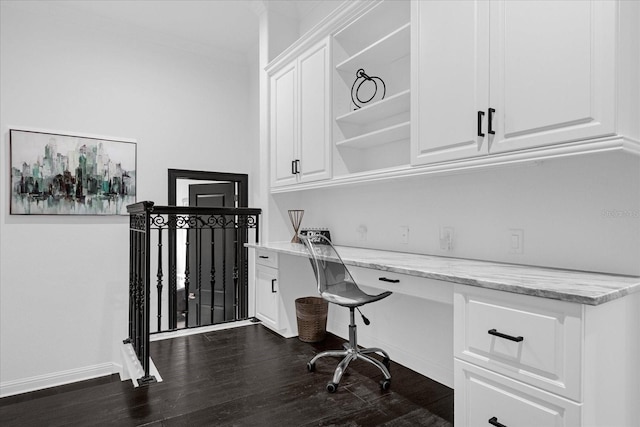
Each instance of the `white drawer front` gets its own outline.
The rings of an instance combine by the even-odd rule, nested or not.
[[[548,426],[576,426],[581,424],[581,405],[545,392],[456,359],[455,364],[455,414],[456,426],[480,426],[503,425],[508,427],[519,426],[529,426],[533,427]]]
[[[449,304],[453,304],[453,284],[426,278],[368,268],[351,266],[347,266],[357,284],[364,287],[371,287],[380,290],[394,292]]]
[[[580,401],[581,343],[581,305],[476,288],[465,287],[465,292],[456,294],[454,314],[456,335],[454,349],[457,357],[555,393]]]
[[[276,268],[278,267],[278,256],[277,252],[259,249],[256,249],[256,263],[264,266]]]

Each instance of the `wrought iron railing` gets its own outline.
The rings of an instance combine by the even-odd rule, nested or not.
[[[154,333],[202,326],[248,318],[248,251],[244,244],[248,242],[250,235],[258,242],[260,209],[248,208],[224,208],[156,206],[150,200],[126,206],[130,216],[129,285],[129,337],[123,342],[131,344],[144,369],[144,377],[137,381],[142,384],[155,381],[149,373],[149,349],[150,335]],[[216,293],[223,298],[222,304],[216,300]],[[155,281],[155,292],[152,291],[152,281]]]

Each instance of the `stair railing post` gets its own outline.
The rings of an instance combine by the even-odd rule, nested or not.
[[[145,204],[145,227],[143,252],[144,268],[143,272],[144,276],[144,294],[142,295],[143,301],[143,334],[142,338],[144,342],[142,350],[142,359],[144,371],[144,376],[138,380],[138,385],[143,385],[156,382],[156,378],[150,375],[150,356],[149,352],[150,342],[150,315],[151,293],[151,223],[150,219],[153,208],[153,203]]]

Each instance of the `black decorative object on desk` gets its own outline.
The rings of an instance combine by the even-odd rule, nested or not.
[[[328,229],[324,228],[305,228],[300,231],[300,235],[310,237],[312,243],[320,244],[324,244],[324,241],[322,239],[314,238],[314,236],[321,236],[325,237],[329,241],[331,241],[330,233]]]
[[[359,109],[366,104],[375,99],[381,88],[381,97],[375,100],[383,100],[386,94],[386,86],[384,82],[380,77],[367,75],[364,69],[359,69],[356,73],[356,79],[352,85],[351,96],[352,101],[356,108],[354,109]],[[374,85],[373,93],[369,98],[364,100],[360,98],[358,94],[361,88],[366,82]],[[381,87],[378,86],[380,82]]]

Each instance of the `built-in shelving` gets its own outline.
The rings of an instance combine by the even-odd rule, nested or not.
[[[402,0],[385,0],[374,5],[334,34],[333,42],[333,103],[334,178],[405,167],[409,162],[410,116],[410,77],[411,31],[410,2]],[[364,69],[368,75],[378,77],[384,81],[385,98],[357,108],[353,103],[351,92],[359,69]]]
[[[345,57],[351,56],[372,44],[372,41],[376,41],[393,32],[407,23],[411,21],[410,12],[410,8],[399,4],[398,0],[380,2],[368,8],[365,13],[362,13],[341,29],[334,34],[334,39],[345,51]]]
[[[359,125],[365,125],[380,120],[400,114],[409,112],[410,106],[410,90],[408,89],[367,106],[342,115],[336,118],[337,123],[349,123]]]
[[[410,123],[409,121],[387,127],[337,142],[336,146],[341,147],[360,148],[360,149],[373,147],[409,138],[410,134]]]
[[[371,65],[392,63],[399,59],[407,56],[410,52],[410,24],[409,22],[391,33],[373,43],[362,50],[336,65],[336,70],[351,73],[355,70],[362,67],[362,64]]]

